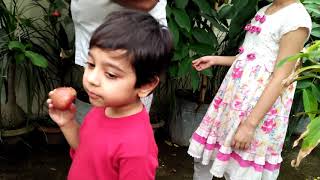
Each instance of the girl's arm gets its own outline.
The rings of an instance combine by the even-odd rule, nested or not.
[[[204,56],[202,57],[192,61],[192,65],[197,71],[201,71],[215,65],[230,66],[231,66],[234,61],[236,58],[236,56]]]
[[[296,61],[288,62],[279,68],[275,67],[273,74],[268,84],[264,90],[261,96],[256,105],[245,121],[241,123],[233,139],[232,146],[237,149],[247,149],[249,146],[254,133],[255,129],[266,114],[286,87],[282,86],[282,81],[288,77],[291,74],[295,67]],[[300,28],[286,34],[282,37],[280,41],[279,52],[277,59],[276,64],[281,60],[287,57],[298,53],[302,50],[308,35],[308,31],[307,28]]]
[[[155,0],[114,0],[114,2],[115,2],[121,5],[121,6],[133,9],[141,10],[147,12],[151,10],[157,3],[159,1]]]

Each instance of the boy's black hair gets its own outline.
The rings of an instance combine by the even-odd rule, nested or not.
[[[133,10],[123,10],[110,13],[103,24],[96,29],[91,38],[89,48],[97,47],[107,51],[112,50],[124,49],[127,53],[125,54],[131,62],[132,66],[135,71],[137,81],[135,85],[136,88],[153,81],[158,76],[165,70],[166,70],[171,60],[173,51],[172,38],[170,32],[163,26],[158,23],[152,16],[147,13]]]

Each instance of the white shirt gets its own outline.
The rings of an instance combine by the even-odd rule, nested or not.
[[[111,0],[96,0],[92,1],[86,0],[71,0],[71,9],[75,30],[75,63],[79,65],[84,66],[87,59],[89,43],[92,34],[97,27],[104,22],[105,17],[112,11],[120,10],[124,8]],[[166,13],[165,8],[168,0],[160,0],[153,9],[148,12],[161,23],[160,24],[167,26]]]

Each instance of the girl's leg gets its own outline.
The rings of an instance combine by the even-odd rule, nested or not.
[[[200,159],[194,158],[194,169],[193,180],[212,180],[213,176],[210,172],[210,168],[211,168],[213,162],[211,162],[207,165],[204,165],[202,164]]]

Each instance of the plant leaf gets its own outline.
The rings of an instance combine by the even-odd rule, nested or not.
[[[303,133],[301,135],[294,143],[293,147],[296,147],[299,143],[299,142],[302,138],[303,140],[302,146],[296,159],[291,162],[291,165],[294,167],[298,167],[302,159],[304,158],[319,144],[320,140],[320,117],[318,117],[316,118],[311,120],[307,127],[306,131]]]
[[[187,75],[192,69],[191,60],[188,56],[186,59],[185,57],[179,65],[178,74],[179,78],[180,77]]]
[[[214,53],[215,51],[215,49],[211,46],[205,44],[195,43],[197,44],[192,44],[190,45],[190,49],[191,49],[199,55],[209,55]]]
[[[313,95],[310,89],[304,89],[302,90],[303,92],[303,99],[304,109],[306,113],[307,113],[310,118],[311,119],[315,117],[314,111],[315,112],[316,112],[318,108],[318,105],[317,100]]]
[[[8,48],[11,50],[19,50],[23,52],[25,49],[25,45],[22,43],[18,41],[10,41],[8,44]]]
[[[200,11],[205,13],[207,14],[211,14],[212,9],[211,8],[209,3],[207,2],[209,1],[203,0],[193,0],[194,3],[197,4],[198,8],[199,6]]]
[[[184,9],[188,3],[188,0],[175,0],[176,6],[177,7],[181,9]]]
[[[46,58],[45,58],[41,55],[37,53],[30,51],[25,51],[25,56],[29,58],[34,65],[39,67],[46,68],[48,66],[48,62]]]
[[[191,28],[191,25],[190,20],[188,15],[184,9],[183,10],[181,9],[172,9],[172,13],[173,12],[176,23],[182,28],[186,29],[189,32]]]
[[[173,38],[174,47],[178,47],[177,46],[179,42],[179,32],[178,28],[176,24],[173,20],[174,19],[168,19],[168,26],[172,34]]]
[[[213,47],[218,43],[214,40],[213,36],[215,36],[213,32],[208,32],[203,29],[199,28],[194,28],[193,33],[193,35],[198,42],[209,45]]]
[[[17,64],[18,64],[22,63],[25,59],[25,55],[22,53],[18,53],[16,54],[15,55],[15,59]]]
[[[196,91],[199,87],[200,82],[200,78],[198,72],[194,69],[192,67],[191,74],[191,83],[193,91]]]

